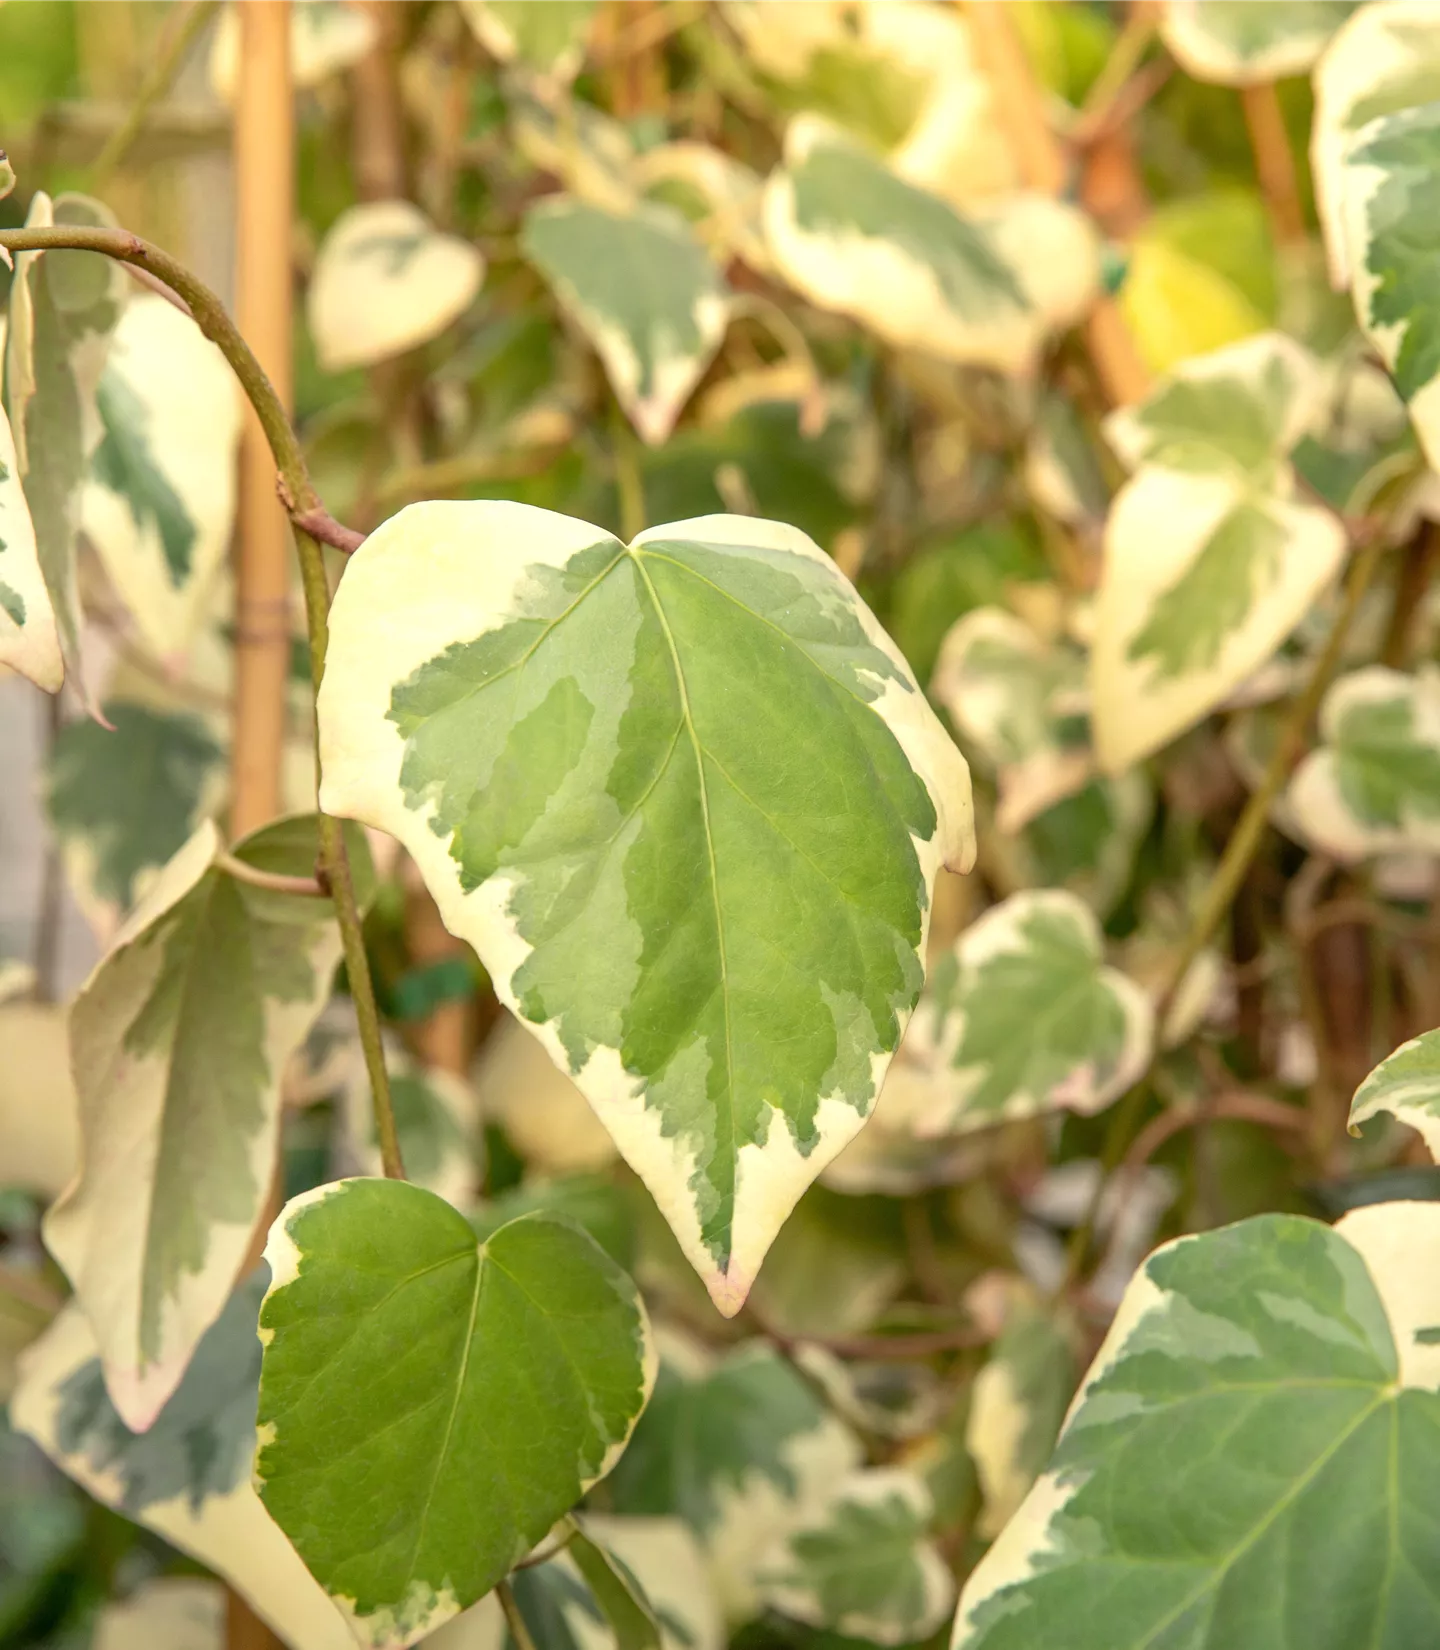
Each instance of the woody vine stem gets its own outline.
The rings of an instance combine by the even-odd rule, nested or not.
[[[277,468],[277,491],[294,528],[305,602],[314,694],[319,695],[328,641],[329,587],[320,545],[323,541],[349,554],[364,537],[338,524],[325,509],[311,481],[297,433],[268,378],[215,293],[169,254],[121,228],[69,227],[29,228],[0,232],[0,247],[10,253],[64,249],[90,251],[118,260],[177,295],[203,333],[221,350],[257,415]],[[320,876],[334,903],[365,1062],[371,1086],[377,1135],[386,1177],[405,1178],[382,1043],[378,1011],[365,949],[360,915],[341,821],[319,812]]]

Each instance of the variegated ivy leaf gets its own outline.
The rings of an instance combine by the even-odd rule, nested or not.
[[[657,446],[669,435],[684,404],[708,366],[725,333],[731,308],[723,277],[682,216],[672,208],[645,202],[628,212],[612,211],[572,197],[542,200],[527,213],[521,234],[521,251],[553,287],[563,306],[595,346],[620,403],[644,441]]]
[[[1377,1066],[1355,1092],[1349,1116],[1350,1132],[1359,1134],[1361,1124],[1384,1112],[1419,1132],[1432,1156],[1440,1162],[1440,1031],[1429,1031],[1401,1046]]]
[[[1153,1010],[1147,996],[1123,974],[1104,965],[1103,935],[1094,914],[1075,896],[1057,889],[1014,894],[966,928],[936,969],[906,1042],[907,1058],[923,1067],[934,1087],[934,1098],[919,1126],[922,1133],[944,1134],[1065,1108],[1087,1115],[1100,1110],[1135,1081],[1149,1058],[1154,1033]]]
[[[393,200],[355,205],[341,215],[321,244],[307,298],[307,317],[321,368],[330,372],[370,365],[419,346],[440,334],[468,308],[481,288],[486,264],[480,252],[466,240],[437,231],[420,209],[407,201]]]
[[[979,836],[989,844],[987,873],[1006,895],[1034,888],[1062,888],[1074,894],[1099,916],[1109,915],[1131,881],[1136,853],[1147,833],[1154,811],[1154,789],[1144,770],[1133,768],[1116,776],[1097,775],[1077,791],[1050,805],[1012,838],[993,828],[993,817],[982,814]]]
[[[55,734],[47,757],[44,790],[48,818],[63,850],[69,882],[92,925],[105,934],[134,903],[146,874],[167,863],[191,835],[199,821],[206,794],[223,771],[224,752],[197,716],[170,714],[122,701],[105,701],[104,712],[108,727],[86,719],[65,724]]]
[[[133,1432],[116,1411],[107,1392],[93,1332],[81,1307],[72,1303],[25,1354],[10,1413],[15,1428],[33,1438],[53,1461],[94,1499],[140,1524],[225,1579],[294,1650],[355,1650],[347,1626],[261,1505],[251,1482],[261,1350],[255,1331],[264,1275],[258,1271],[239,1286],[199,1344],[183,1381],[144,1433]]]
[[[461,0],[461,11],[477,39],[491,55],[503,63],[517,63],[542,73],[557,83],[572,81],[583,60],[586,40],[595,10],[595,0],[548,0],[542,5],[529,0]]]
[[[984,1500],[976,1532],[989,1541],[999,1536],[1048,1461],[1079,1377],[1069,1335],[1053,1310],[1041,1306],[1030,1286],[1015,1278],[1007,1286],[1003,1326],[973,1384],[965,1431],[966,1445],[976,1469]]]
[[[55,617],[37,555],[35,532],[22,486],[12,430],[4,409],[0,406],[0,664],[16,670],[47,691],[58,692],[64,678],[64,669]]]
[[[1431,1584],[1440,1553],[1429,1488],[1440,1468],[1440,1294],[1433,1258],[1440,1243],[1440,1206],[1392,1202],[1355,1210],[1332,1229],[1298,1216],[1268,1215],[1162,1246],[1136,1275],[1072,1410],[1049,1469],[971,1575],[961,1597],[952,1650],[1013,1650],[1051,1643],[1073,1650],[1140,1650],[1165,1644],[1203,1650],[1345,1650],[1430,1644],[1440,1636],[1440,1600]]]
[[[325,809],[368,821],[400,839],[416,859],[449,927],[474,943],[499,993],[574,1078],[657,1201],[722,1311],[738,1311],[768,1245],[801,1192],[861,1126],[919,991],[931,885],[940,863],[966,868],[973,857],[968,771],[888,639],[833,564],[798,530],[750,518],[715,516],[648,530],[629,547],[587,523],[516,504],[418,504],[387,521],[351,559],[335,604],[320,714]]]
[[[658,145],[633,160],[634,179],[650,198],[670,204],[683,212],[712,253],[723,260],[736,255],[758,272],[769,273],[770,262],[760,220],[762,180],[758,173],[722,150],[700,142],[680,141]]]
[[[590,1537],[633,1576],[654,1611],[665,1650],[720,1650],[726,1640],[719,1607],[700,1547],[687,1525],[675,1518],[627,1518],[587,1515],[583,1525]],[[573,1624],[580,1650],[609,1650],[609,1635],[590,1618]]]
[[[1079,791],[1091,777],[1094,765],[1089,743],[1088,703],[1083,655],[1061,642],[1045,642],[1026,623],[1002,609],[983,607],[963,616],[944,638],[930,693],[944,707],[965,743],[997,776],[996,828],[1009,836],[1057,802]]]
[[[945,1560],[925,1536],[933,1505],[923,1481],[905,1468],[891,1467],[858,1471],[837,1486],[827,1504],[799,1528],[791,1532],[762,1558],[758,1584],[762,1601],[782,1614],[812,1626],[886,1646],[914,1643],[927,1638],[946,1620],[955,1600],[955,1584]]]
[[[1414,676],[1377,666],[1349,674],[1331,687],[1320,710],[1321,746],[1307,754],[1291,782],[1286,798],[1292,818],[1307,839],[1336,859],[1351,861],[1377,854],[1409,850],[1440,853],[1440,673],[1429,667]]]
[[[216,578],[229,547],[235,508],[235,457],[240,431],[240,403],[231,371],[217,347],[202,335],[196,324],[159,295],[145,294],[132,298],[120,320],[96,395],[103,434],[93,455],[83,497],[81,523],[144,642],[162,659],[185,653],[206,616]]]
[[[16,182],[16,177],[12,164],[4,151],[0,151],[0,200],[12,193]]]
[[[1249,86],[1307,73],[1332,35],[1355,9],[1359,0],[1162,0],[1160,28],[1166,46],[1188,74],[1205,81],[1231,86]]]
[[[1138,407],[1111,415],[1106,435],[1135,474],[1117,496],[1107,525],[1091,662],[1092,715],[1098,759],[1107,772],[1119,773],[1209,713],[1278,649],[1338,571],[1345,548],[1344,531],[1331,512],[1298,500],[1288,454],[1315,416],[1321,394],[1313,361],[1290,340],[1270,332],[1186,362]]]
[[[409,1644],[475,1602],[508,1572],[618,1459],[651,1391],[656,1368],[645,1311],[630,1279],[576,1225],[541,1214],[518,1217],[479,1242],[464,1218],[436,1195],[399,1180],[346,1180],[293,1199],[272,1228],[266,1254],[273,1278],[259,1316],[264,1355],[260,1387],[256,1479],[264,1505],[366,1645]],[[337,1309],[350,1327],[336,1337]]]
[[[1332,38],[1313,75],[1315,104],[1311,144],[1315,197],[1332,282],[1337,289],[1351,284],[1351,260],[1345,225],[1344,201],[1349,187],[1347,164],[1358,134],[1375,120],[1440,98],[1440,15],[1428,0],[1374,0],[1358,9]]]
[[[941,197],[906,181],[876,157],[807,115],[792,122],[786,137],[785,164],[768,179],[762,208],[767,242],[778,270],[806,299],[864,323],[889,343],[951,360],[1016,372],[1030,371],[1048,334],[1078,319],[1096,295],[1099,247],[1090,222],[1070,206],[1039,195],[1015,195],[976,203],[965,215]]]
[[[792,1532],[816,1520],[863,1459],[858,1438],[830,1410],[801,1375],[768,1346],[752,1340],[714,1365],[665,1357],[650,1405],[610,1483],[615,1507],[628,1516],[679,1516],[703,1546],[726,1617],[735,1624],[752,1618],[762,1607],[759,1576],[771,1548]]]
[[[46,1244],[65,1270],[96,1332],[111,1397],[129,1425],[144,1430],[174,1391],[202,1335],[220,1313],[264,1207],[275,1165],[282,1067],[303,1042],[329,996],[341,945],[330,901],[262,888],[236,878],[220,861],[221,839],[207,821],[165,867],[83,987],[71,1014],[71,1054],[80,1103],[83,1148],[81,1174],[45,1218]],[[238,843],[233,857],[260,871],[312,876],[319,844],[313,815],[269,825]],[[371,879],[362,841],[355,840],[362,899]]]
[[[297,89],[309,89],[356,63],[370,51],[378,37],[375,17],[343,0],[300,0],[291,9],[290,76]],[[208,70],[211,86],[222,102],[233,103],[237,81],[240,44],[238,5],[245,1],[239,0],[223,8],[214,32]]]
[[[1342,209],[1355,307],[1360,326],[1384,361],[1408,407],[1420,442],[1432,469],[1440,465],[1440,279],[1426,242],[1440,198],[1435,162],[1440,155],[1440,102],[1432,102],[1372,121],[1357,132],[1345,156]]]
[[[120,264],[87,251],[26,251],[16,255],[6,338],[5,392],[18,469],[33,525],[38,561],[58,631],[61,652],[74,687],[89,700],[79,666],[79,604],[75,581],[75,554],[84,477],[102,432],[95,399],[110,340],[126,296],[126,278]],[[26,227],[60,225],[113,226],[113,217],[103,205],[84,196],[64,193],[53,202],[41,191],[32,200]]]

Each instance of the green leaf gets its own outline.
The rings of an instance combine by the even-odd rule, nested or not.
[[[265,1279],[259,1271],[239,1286],[202,1339],[181,1383],[143,1434],[127,1428],[107,1394],[94,1336],[80,1306],[71,1304],[26,1355],[10,1413],[17,1428],[32,1437],[58,1466],[100,1504],[122,1513],[228,1581],[295,1650],[353,1650],[354,1642],[345,1624],[260,1504],[250,1480],[260,1353],[255,1321]]]
[[[610,1483],[613,1502],[625,1515],[680,1516],[704,1546],[724,1609],[732,1619],[745,1619],[759,1610],[758,1573],[770,1548],[828,1504],[835,1490],[862,1461],[859,1440],[827,1408],[801,1375],[769,1347],[752,1341],[711,1367],[701,1363],[683,1372],[668,1362],[662,1367],[652,1401]]]
[[[1292,780],[1285,799],[1298,829],[1324,852],[1345,862],[1395,851],[1440,852],[1440,675],[1430,666],[1414,676],[1377,666],[1349,674],[1330,688],[1320,710],[1320,747],[1307,754]]]
[[[828,1503],[764,1557],[758,1581],[762,1601],[782,1613],[807,1624],[889,1647],[925,1639],[941,1625],[954,1603],[955,1584],[943,1557],[924,1536],[933,1507],[923,1481],[905,1469],[892,1467],[859,1471],[838,1485]]]
[[[1015,894],[967,927],[937,969],[906,1044],[907,1061],[932,1091],[915,1126],[924,1134],[942,1134],[1065,1108],[1087,1115],[1103,1108],[1133,1083],[1147,1062],[1154,1034],[1152,1006],[1140,988],[1117,970],[1103,966],[1103,937],[1095,917],[1076,896],[1057,889]]]
[[[567,1550],[599,1605],[614,1636],[615,1650],[659,1650],[660,1631],[655,1613],[638,1582],[628,1568],[609,1550],[593,1541],[577,1523],[567,1543]]]
[[[387,829],[413,853],[450,927],[474,944],[497,989],[575,1080],[658,1202],[722,1311],[738,1311],[768,1245],[801,1192],[862,1124],[919,990],[931,884],[942,861],[963,868],[972,858],[968,772],[891,645],[831,562],[797,531],[754,519],[718,516],[649,530],[628,547],[588,524],[518,505],[420,504],[390,519],[351,560],[335,604],[320,712],[325,809]]]
[[[471,29],[484,48],[503,63],[517,62],[563,83],[573,79],[583,59],[586,41],[595,10],[595,0],[551,0],[538,5],[529,0],[461,0],[461,10]]]
[[[520,237],[521,251],[545,278],[599,354],[617,396],[644,441],[657,446],[668,437],[686,400],[714,357],[729,321],[731,302],[721,274],[682,216],[668,207],[646,203],[629,212],[612,211],[571,197],[542,200],[527,213]]]
[[[1145,838],[1154,813],[1154,791],[1143,769],[1132,768],[1113,778],[1098,774],[1079,790],[1048,807],[1011,839],[990,828],[994,820],[981,819],[981,833],[988,831],[994,858],[993,873],[1000,892],[1007,894],[1035,888],[1060,888],[1073,893],[1101,917],[1110,915],[1131,881],[1137,852]]]
[[[407,201],[389,200],[355,205],[341,215],[321,243],[307,297],[307,318],[321,368],[331,373],[374,364],[412,349],[439,335],[470,307],[482,285],[486,261],[470,242],[439,232],[419,209]]]
[[[33,524],[22,486],[12,430],[4,409],[0,406],[0,664],[16,670],[50,693],[58,691],[64,678],[64,668],[54,614],[38,558]]]
[[[350,1179],[292,1199],[272,1229],[266,1252],[273,1280],[259,1316],[264,1355],[260,1389],[257,1481],[262,1501],[365,1644],[412,1642],[488,1592],[615,1463],[649,1395],[655,1368],[644,1309],[630,1281],[580,1228],[547,1215],[522,1216],[479,1243],[465,1219],[441,1199],[405,1182]]]
[[[1333,38],[1313,73],[1315,103],[1311,145],[1315,197],[1332,285],[1339,290],[1351,285],[1353,267],[1345,220],[1345,197],[1352,184],[1347,167],[1359,133],[1377,119],[1440,100],[1440,15],[1423,0],[1391,0],[1385,4],[1360,6]]]
[[[1440,200],[1435,161],[1440,154],[1440,104],[1432,103],[1383,118],[1360,130],[1347,153],[1343,203],[1344,223],[1353,275],[1353,295],[1359,324],[1387,367],[1408,406],[1419,440],[1432,467],[1440,462],[1440,278],[1435,271],[1440,232],[1435,223]]]
[[[1070,1414],[1050,1468],[965,1585],[953,1642],[955,1650],[1016,1650],[1053,1642],[1074,1650],[1139,1650],[1164,1644],[1204,1650],[1344,1650],[1429,1644],[1440,1634],[1440,1602],[1431,1583],[1440,1555],[1431,1488],[1440,1469],[1440,1357],[1427,1332],[1440,1318],[1435,1269],[1423,1261],[1440,1243],[1440,1208],[1392,1202],[1357,1210],[1332,1229],[1296,1216],[1269,1215],[1163,1246],[1137,1274]]]
[[[1165,0],[1161,12],[1161,33],[1166,45],[1187,73],[1199,79],[1228,86],[1258,85],[1307,72],[1331,36],[1355,9],[1360,0]]]
[[[1105,772],[1119,773],[1207,715],[1275,653],[1334,577],[1344,556],[1345,534],[1331,511],[1300,501],[1288,454],[1321,412],[1316,366],[1298,345],[1278,333],[1266,333],[1185,363],[1140,406],[1111,415],[1106,432],[1121,457],[1137,471],[1115,500],[1107,526],[1091,663],[1092,710],[1097,756]]]
[[[810,301],[863,322],[887,342],[951,360],[1019,372],[1031,369],[1048,333],[1079,318],[1093,298],[1099,276],[1095,231],[1075,209],[1037,194],[977,203],[966,216],[940,196],[906,181],[874,156],[813,117],[801,116],[788,128],[785,163],[767,182],[762,209],[768,246],[781,275]]]
[[[1383,1111],[1415,1129],[1421,1136],[1433,1157],[1440,1161],[1440,1031],[1430,1031],[1402,1045],[1376,1067],[1355,1092],[1349,1116],[1350,1132],[1358,1134],[1360,1125]]]
[[[341,944],[329,901],[259,888],[232,876],[218,860],[222,844],[208,821],[173,857],[120,930],[83,988],[71,1014],[71,1051],[81,1115],[82,1165],[79,1176],[45,1218],[46,1244],[67,1273],[95,1329],[111,1395],[128,1424],[143,1430],[174,1391],[200,1338],[222,1309],[261,1216],[274,1172],[283,1065],[303,1043],[329,996]],[[234,857],[259,870],[312,876],[318,847],[316,820],[307,815],[268,826],[235,846]],[[362,841],[352,839],[362,900],[368,899],[371,878]]]
[[[91,253],[66,249],[17,253],[6,342],[6,398],[20,476],[33,525],[38,562],[55,620],[65,667],[88,709],[88,691],[79,670],[79,604],[75,581],[75,560],[82,487],[99,426],[94,400],[110,339],[126,295],[126,276],[118,263]],[[38,191],[31,204],[26,227],[114,225],[108,209],[85,196],[61,194],[54,202]]]
[[[228,363],[194,323],[159,295],[143,294],[132,299],[120,319],[96,394],[103,435],[93,455],[82,505],[82,525],[143,640],[162,660],[189,650],[213,603],[215,583],[229,548],[235,512],[235,457],[239,439],[241,403]]]
[[[75,886],[83,891],[82,903],[120,914],[131,909],[142,873],[168,862],[194,831],[208,783],[225,757],[200,720],[185,714],[166,714],[138,704],[110,701],[103,707],[109,728],[88,720],[62,725],[51,743],[44,788],[51,825],[66,852]]]

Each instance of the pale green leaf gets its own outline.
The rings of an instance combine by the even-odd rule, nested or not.
[[[352,558],[336,598],[320,713],[325,808],[396,835],[415,857],[450,927],[474,944],[498,991],[574,1078],[656,1199],[722,1311],[738,1310],[768,1245],[801,1192],[863,1123],[919,990],[931,885],[940,863],[966,868],[972,856],[968,773],[893,647],[833,564],[797,531],[750,518],[716,516],[649,530],[628,547],[588,524],[515,504],[427,504],[391,517]]]
[[[405,1182],[349,1179],[290,1201],[273,1227],[266,1253],[273,1279],[259,1316],[265,1350],[260,1389],[257,1481],[263,1503],[365,1644],[408,1643],[463,1610],[492,1588],[615,1463],[646,1401],[655,1374],[646,1315],[631,1282],[580,1228],[545,1215],[522,1216],[479,1243],[465,1219],[441,1199]]]
[[[1269,332],[1185,363],[1138,407],[1111,415],[1106,431],[1118,453],[1137,472],[1117,496],[1107,524],[1091,661],[1092,710],[1097,756],[1105,771],[1117,774],[1211,712],[1276,652],[1337,573],[1346,547],[1343,529],[1332,513],[1300,500],[1287,455],[1319,413],[1321,395],[1314,363],[1293,341]]]
[[[635,1578],[654,1611],[665,1650],[720,1650],[726,1639],[718,1603],[700,1546],[684,1522],[673,1518],[632,1518],[586,1515],[585,1528],[594,1539]],[[586,1650],[609,1650],[607,1636],[592,1629],[588,1634],[582,1629],[578,1634]]]
[[[82,526],[144,642],[163,660],[185,653],[206,618],[234,527],[236,453],[239,439],[241,404],[230,369],[217,347],[202,335],[195,324],[159,295],[143,294],[133,298],[120,319],[96,396],[103,435],[92,457],[82,505]]]
[[[583,60],[586,40],[595,10],[595,0],[548,0],[540,5],[531,0],[461,0],[461,11],[477,39],[500,63],[515,63],[542,72],[560,84],[573,79]]]
[[[102,926],[129,910],[142,889],[145,875],[169,861],[195,830],[210,781],[219,775],[224,753],[198,718],[182,714],[168,714],[130,703],[106,701],[104,712],[110,727],[86,719],[61,726],[52,741],[46,765],[45,796],[50,823],[64,851],[71,883],[91,920]]]
[[[158,1576],[148,1579],[124,1597],[105,1604],[96,1618],[90,1650],[220,1650],[225,1643],[227,1602],[224,1586],[212,1579],[190,1576]]]
[[[996,827],[1009,836],[1057,802],[1079,791],[1091,777],[1094,764],[1089,745],[1088,700],[1082,654],[1062,642],[1044,640],[1023,621],[999,608],[983,607],[963,616],[944,638],[930,692],[948,714],[967,749],[996,775],[998,794]]]
[[[71,1014],[71,1051],[81,1115],[82,1173],[45,1218],[46,1244],[66,1271],[95,1329],[111,1394],[126,1422],[143,1429],[174,1391],[200,1338],[222,1309],[268,1197],[277,1147],[282,1069],[301,1045],[329,996],[341,944],[329,900],[262,889],[234,877],[217,862],[221,839],[208,822],[170,859],[83,987]],[[262,870],[313,876],[318,844],[315,818],[308,815],[271,825],[238,843],[234,857]],[[362,901],[370,878],[362,843],[355,843]]]
[[[92,253],[68,249],[17,253],[6,339],[5,395],[14,441],[16,462],[33,525],[37,559],[53,613],[67,673],[89,707],[88,690],[79,669],[80,610],[74,571],[83,484],[101,430],[95,400],[111,337],[127,295],[125,274],[118,263]],[[53,202],[41,191],[32,200],[26,227],[114,225],[109,209],[83,195],[62,194]]]
[[[12,164],[4,151],[0,151],[0,200],[9,195],[15,187],[16,177]]]
[[[658,145],[634,159],[634,181],[652,199],[670,203],[691,218],[695,232],[721,261],[736,255],[758,272],[768,273],[770,262],[760,219],[762,179],[755,171],[724,151],[703,142],[677,141]]]
[[[769,1347],[753,1341],[715,1365],[682,1369],[666,1358],[650,1405],[612,1481],[612,1497],[625,1515],[680,1516],[704,1547],[725,1614],[733,1621],[749,1620],[761,1607],[758,1576],[771,1546],[819,1515],[862,1458],[858,1438],[831,1413],[802,1376]]]
[[[931,1100],[917,1126],[921,1133],[938,1135],[1066,1108],[1088,1115],[1103,1108],[1136,1079],[1148,1060],[1154,1033],[1152,1004],[1124,974],[1103,964],[1103,936],[1093,913],[1074,895],[1058,889],[1015,894],[967,927],[935,970],[906,1043],[907,1060],[921,1071],[932,1087]]]
[[[1359,0],[1163,0],[1160,27],[1166,45],[1185,71],[1199,79],[1228,86],[1249,86],[1307,73],[1329,39],[1355,9]]]
[[[565,1548],[589,1588],[613,1635],[615,1650],[660,1650],[660,1630],[655,1612],[643,1589],[625,1564],[606,1547],[591,1539],[577,1520]]]
[[[35,531],[22,486],[12,430],[4,409],[0,406],[0,665],[11,667],[50,693],[58,691],[64,679],[64,666],[54,613],[37,554]]]
[[[302,0],[291,8],[290,76],[297,89],[309,89],[358,62],[375,46],[378,32],[376,18],[345,0]],[[238,6],[246,0],[236,0],[223,8],[213,34],[208,70],[211,87],[222,102],[233,103],[237,83],[240,43]]]
[[[1440,1208],[1430,1202],[1371,1205],[1347,1215],[1334,1230],[1297,1216],[1269,1215],[1163,1246],[1134,1278],[1070,1414],[1051,1466],[965,1584],[953,1641],[954,1650],[1028,1650],[1045,1643],[1077,1650],[1152,1650],[1161,1645],[1207,1650],[1352,1650],[1359,1645],[1406,1650],[1440,1636],[1440,1599],[1432,1585],[1440,1550],[1429,1490],[1440,1467],[1440,1354],[1434,1344],[1440,1301],[1432,1258],[1440,1241]]]
[[[762,1600],[777,1611],[809,1625],[887,1646],[913,1643],[928,1637],[943,1623],[954,1603],[955,1585],[946,1562],[924,1535],[933,1508],[923,1480],[901,1467],[858,1471],[837,1486],[829,1503],[764,1556],[758,1582]]]
[[[1383,1112],[1418,1131],[1433,1156],[1440,1162],[1440,1031],[1430,1031],[1405,1043],[1377,1066],[1357,1089],[1350,1109],[1349,1128],[1358,1135],[1360,1125]]]
[[[618,398],[643,440],[653,445],[663,443],[722,340],[732,307],[721,273],[680,214],[668,207],[645,203],[626,213],[562,196],[541,201],[527,213],[521,235],[521,251],[546,278],[600,356]]]
[[[1346,167],[1358,133],[1376,119],[1440,99],[1440,15],[1429,0],[1374,0],[1358,8],[1332,39],[1313,73],[1315,104],[1311,143],[1315,196],[1332,283],[1339,289],[1351,284],[1351,255],[1347,240],[1344,203],[1349,184]]]
[[[1358,131],[1346,154],[1342,207],[1352,278],[1352,293],[1361,328],[1379,353],[1409,409],[1419,440],[1433,469],[1440,464],[1440,274],[1436,274],[1440,244],[1440,182],[1436,173],[1440,152],[1440,101],[1379,118]]]
[[[373,364],[412,349],[439,335],[468,309],[480,289],[485,273],[485,259],[469,242],[436,230],[421,210],[407,201],[393,200],[355,205],[340,216],[320,245],[305,307],[320,366],[329,373]]]
[[[0,1068],[0,1186],[21,1188],[46,1203],[59,1196],[75,1175],[79,1157],[78,1101],[70,1068],[67,1009],[60,1005],[32,1001],[28,990],[0,1003],[0,1047],[5,1053]]]
[[[354,1641],[342,1619],[261,1505],[250,1482],[260,1350],[255,1327],[264,1275],[258,1272],[240,1286],[202,1339],[183,1381],[144,1433],[131,1432],[109,1401],[92,1330],[78,1305],[71,1304],[23,1357],[21,1379],[10,1409],[15,1426],[35,1440],[62,1470],[98,1502],[137,1522],[230,1583],[294,1650],[354,1650]]]
[[[478,1132],[479,1108],[475,1092],[464,1079],[439,1067],[427,1066],[396,1049],[387,1047],[387,1068],[390,1074],[392,1103],[407,1178],[464,1211],[475,1203],[481,1160],[481,1144]],[[383,1172],[370,1084],[362,1059],[352,1060],[343,1095],[344,1117],[351,1153],[360,1174],[379,1175]]]
[[[1303,835],[1326,853],[1345,862],[1395,851],[1440,852],[1440,676],[1432,666],[1413,676],[1377,665],[1348,675],[1332,686],[1320,708],[1320,747],[1308,753],[1293,778],[1286,798],[1291,815]]]
[[[1095,296],[1099,259],[1094,229],[1074,208],[1038,195],[1015,195],[977,203],[964,214],[938,195],[906,181],[875,157],[810,116],[793,121],[786,138],[786,161],[767,181],[762,213],[770,252],[781,274],[811,302],[853,317],[891,344],[952,360],[1017,372],[1032,369],[1047,334],[1078,319]]]

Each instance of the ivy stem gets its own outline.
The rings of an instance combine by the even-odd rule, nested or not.
[[[229,363],[258,418],[277,467],[277,491],[293,523],[305,600],[314,689],[318,696],[328,643],[329,586],[319,541],[353,550],[360,538],[330,518],[313,486],[296,432],[272,384],[215,293],[170,255],[123,229],[66,226],[62,228],[27,228],[0,232],[0,246],[12,253],[61,249],[93,251],[150,273],[184,299],[202,333],[216,344]],[[387,1177],[404,1178],[377,1009],[347,850],[340,822],[321,811],[319,815],[320,870],[334,903],[365,1062],[371,1083],[377,1133]]]
[[[510,1631],[518,1650],[536,1650],[536,1646],[522,1615],[508,1579],[503,1579],[497,1585],[495,1590]]]
[[[1231,836],[1182,947],[1172,963],[1157,1008],[1157,1018],[1162,1023],[1185,976],[1226,915],[1262,842],[1271,809],[1303,749],[1306,734],[1337,668],[1344,643],[1386,548],[1378,535],[1365,544],[1356,557],[1342,604],[1323,648],[1298,699],[1291,708],[1261,780],[1250,797]]]
[[[217,855],[216,863],[218,867],[239,882],[262,889],[304,897],[329,897],[328,891],[317,878],[264,871],[227,852]]]
[[[1071,1235],[1061,1294],[1078,1283],[1088,1262],[1104,1192],[1126,1154],[1139,1123],[1149,1079],[1159,1055],[1159,1033],[1181,983],[1230,908],[1262,843],[1272,807],[1302,750],[1306,734],[1338,666],[1344,643],[1382,558],[1385,544],[1378,534],[1364,542],[1353,563],[1345,595],[1324,646],[1284,724],[1259,785],[1253,791],[1229,840],[1184,942],[1171,965],[1156,1006],[1157,1043],[1145,1070],[1112,1112],[1102,1152],[1101,1171],[1085,1215]]]

